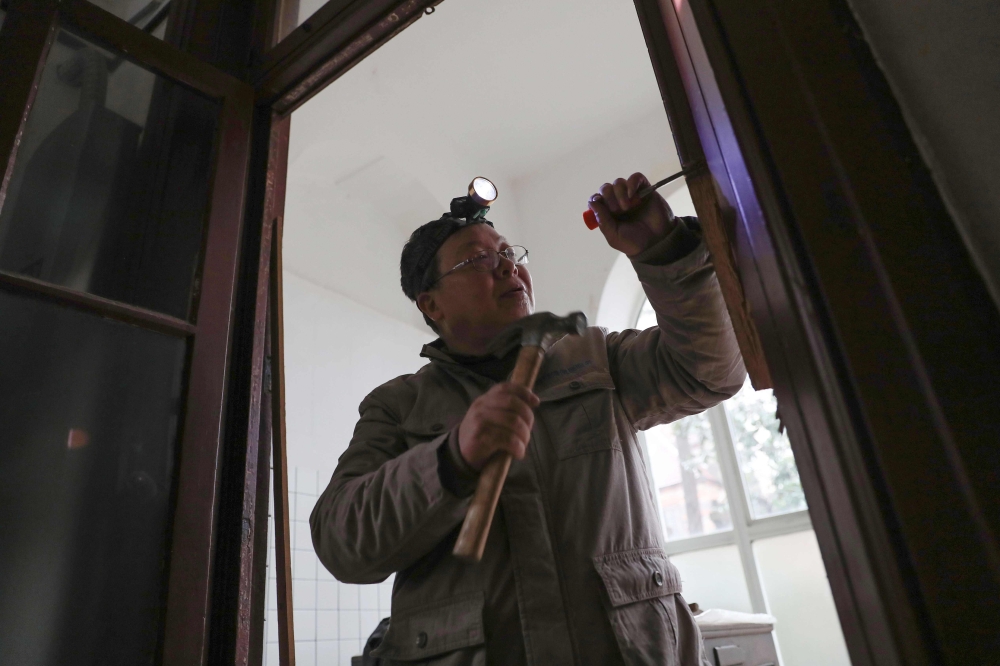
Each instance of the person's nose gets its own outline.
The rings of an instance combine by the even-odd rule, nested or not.
[[[508,277],[517,273],[517,267],[513,260],[510,259],[503,254],[498,255],[499,262],[496,270],[498,278],[502,279]]]

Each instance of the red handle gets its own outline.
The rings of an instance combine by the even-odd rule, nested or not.
[[[598,228],[599,224],[596,215],[593,210],[588,208],[587,210],[583,212],[583,220],[588,229],[593,230]]]

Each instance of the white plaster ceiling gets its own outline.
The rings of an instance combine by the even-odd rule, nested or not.
[[[402,296],[398,283],[398,254],[409,232],[421,223],[439,216],[475,175],[486,175],[497,183],[501,197],[489,217],[509,230],[520,225],[513,183],[585,145],[591,139],[663,110],[632,1],[622,0],[445,0],[432,15],[423,17],[293,114],[286,218],[285,265],[288,270],[397,319],[423,326],[414,306]]]

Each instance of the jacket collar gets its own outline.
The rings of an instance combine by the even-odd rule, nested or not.
[[[449,354],[443,340],[440,337],[432,342],[424,345],[419,356],[435,361],[447,364],[458,364]]]
[[[423,346],[419,356],[429,359],[433,362],[441,363],[450,366],[462,367],[462,363],[456,359],[456,355],[448,349],[444,342],[440,338]],[[513,340],[506,341],[504,345],[491,345],[488,352],[481,357],[473,357],[461,356],[462,359],[485,359],[490,356],[501,360],[514,349],[520,346],[520,338],[515,336]]]
[[[489,345],[483,357],[492,356],[499,359],[503,358],[515,348],[520,346],[521,336],[521,330],[515,323],[503,330]],[[454,358],[454,353],[449,351],[443,339],[439,338],[427,344],[422,348],[420,356],[439,362],[452,365],[462,365]]]

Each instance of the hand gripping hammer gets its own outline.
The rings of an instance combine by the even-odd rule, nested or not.
[[[481,560],[497,503],[513,458],[509,453],[499,452],[488,461],[481,472],[478,483],[453,550],[455,556],[466,561],[477,562]],[[532,390],[545,354],[554,341],[565,334],[582,335],[587,324],[586,316],[581,312],[574,312],[563,318],[544,311],[525,317],[514,325],[521,330],[521,348],[511,378],[511,382]],[[510,335],[509,328],[503,335]]]

